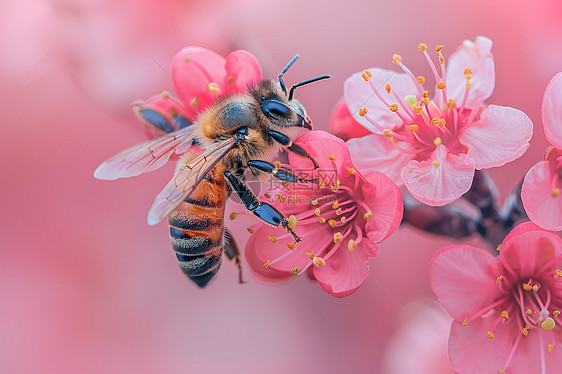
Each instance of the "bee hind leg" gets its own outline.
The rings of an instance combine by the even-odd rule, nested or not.
[[[242,264],[240,258],[240,252],[236,243],[233,237],[225,227],[224,251],[228,258],[234,262],[238,269],[238,276],[240,285],[247,282],[243,280],[242,270]]]
[[[224,174],[226,178],[229,182],[233,189],[239,197],[246,208],[257,216],[261,220],[273,226],[277,227],[281,225],[293,238],[295,242],[299,242],[301,239],[292,229],[289,225],[289,220],[281,212],[271,205],[267,203],[259,201],[256,196],[239,177],[228,171],[227,170]]]

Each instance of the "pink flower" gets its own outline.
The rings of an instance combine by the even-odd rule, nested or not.
[[[153,138],[186,126],[195,121],[198,114],[220,97],[233,93],[242,93],[251,85],[262,80],[262,72],[258,61],[252,54],[244,50],[238,50],[230,53],[225,58],[206,48],[190,46],[183,49],[174,56],[171,69],[171,77],[179,100],[173,97],[167,92],[151,97],[147,101],[134,103],[133,108],[142,122],[147,125],[146,130],[148,138]]]
[[[364,172],[375,170],[383,172],[400,185],[404,183],[412,195],[423,203],[435,206],[445,205],[457,199],[470,188],[475,168],[481,169],[501,166],[521,156],[527,150],[532,133],[532,121],[522,112],[512,108],[493,105],[484,106],[484,102],[492,93],[494,86],[494,63],[491,51],[492,42],[484,37],[477,37],[475,43],[467,40],[451,55],[446,69],[441,45],[436,47],[439,59],[439,72],[431,60],[425,44],[420,44],[418,48],[428,61],[435,80],[435,91],[433,100],[423,86],[427,79],[422,76],[415,77],[402,61],[401,55],[394,55],[393,60],[405,73],[399,73],[377,68],[354,74],[346,80],[344,87],[344,98],[355,120],[371,131],[371,135],[348,141],[354,162]]]
[[[370,172],[364,175],[354,168],[347,146],[341,139],[322,131],[312,131],[299,136],[294,142],[305,148],[320,166],[316,171],[319,181],[318,185],[303,184],[274,188],[264,195],[278,198],[271,204],[288,216],[293,214],[296,219],[295,232],[302,236],[302,240],[294,245],[291,236],[281,229],[259,223],[255,226],[246,246],[246,258],[254,272],[261,278],[267,280],[285,279],[310,269],[313,276],[325,291],[336,297],[348,296],[356,291],[369,275],[369,258],[377,257],[379,250],[378,243],[389,236],[397,229],[402,217],[402,201],[399,189],[389,178],[378,172]],[[312,166],[310,161],[289,154],[290,165],[293,170],[311,172]]]
[[[558,231],[562,229],[562,198],[560,194],[562,187],[562,73],[558,73],[551,81],[545,91],[542,108],[542,117],[546,139],[554,146],[547,149],[543,161],[538,163],[529,170],[524,179],[521,196],[524,208],[529,218],[535,223],[545,229]]]
[[[562,239],[555,233],[541,229],[531,222],[526,222],[514,228],[506,237],[500,249],[499,259],[482,249],[469,245],[453,245],[441,248],[434,256],[430,265],[430,281],[432,289],[439,301],[454,319],[449,337],[449,355],[453,369],[460,373],[559,373],[562,366],[562,328],[558,323],[562,304]]]

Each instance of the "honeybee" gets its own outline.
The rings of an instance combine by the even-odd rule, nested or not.
[[[94,173],[95,178],[110,180],[138,175],[161,167],[175,154],[181,154],[174,177],[157,196],[148,214],[148,224],[153,226],[168,216],[171,243],[180,266],[184,273],[200,287],[204,287],[218,271],[222,261],[223,248],[229,258],[235,260],[239,270],[239,282],[243,283],[238,250],[232,237],[226,234],[224,219],[226,201],[233,190],[239,197],[245,207],[263,221],[274,226],[280,226],[293,236],[295,243],[300,240],[289,224],[289,219],[271,205],[260,201],[245,183],[244,171],[249,168],[254,174],[267,173],[285,182],[298,183],[314,183],[318,180],[301,178],[290,169],[259,159],[274,154],[284,149],[306,158],[317,168],[319,164],[301,147],[292,143],[292,138],[307,129],[312,129],[311,122],[304,108],[293,96],[296,88],[311,83],[331,77],[324,75],[303,81],[292,86],[288,93],[283,78],[284,74],[300,56],[296,55],[285,67],[278,76],[278,80],[264,79],[241,94],[233,94],[218,99],[203,111],[192,124],[132,147],[103,162]],[[195,155],[190,152],[194,143],[203,150]]]

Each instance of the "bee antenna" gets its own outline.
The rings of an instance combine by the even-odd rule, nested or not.
[[[298,54],[294,56],[285,67],[278,76],[279,82],[282,89],[285,94],[287,93],[285,85],[283,78],[284,73],[290,68],[299,57],[299,54]]]
[[[332,78],[331,77],[330,75],[323,75],[314,78],[303,81],[293,85],[290,90],[288,98],[289,101],[291,101],[293,97],[294,92],[296,88],[301,86],[315,82],[320,80]]]

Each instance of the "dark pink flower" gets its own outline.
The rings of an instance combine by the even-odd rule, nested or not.
[[[555,233],[541,229],[529,221],[513,228],[499,248],[500,256],[495,257],[485,250],[471,245],[453,245],[442,248],[434,255],[430,265],[430,281],[432,289],[439,301],[454,319],[449,337],[449,355],[453,369],[460,373],[559,373],[562,366],[562,329],[559,316],[562,306],[562,239]]]
[[[373,134],[348,141],[354,161],[358,168],[365,171],[377,170],[385,173],[399,184],[404,183],[412,195],[423,203],[435,206],[445,205],[457,199],[471,187],[474,170],[501,166],[521,156],[527,150],[532,133],[532,121],[522,112],[512,108],[493,105],[485,106],[484,101],[492,94],[495,79],[494,62],[491,52],[492,41],[484,37],[477,37],[476,42],[466,41],[450,57],[447,67],[441,51],[444,46],[436,46],[440,66],[433,65],[425,44],[420,44],[418,48],[428,61],[435,80],[435,91],[432,99],[424,87],[426,77],[416,76],[403,64],[400,55],[394,55],[393,60],[405,73],[401,73],[375,68],[351,75],[344,84],[344,97],[350,112],[356,120]]]
[[[262,80],[262,72],[258,61],[252,54],[244,50],[238,50],[230,53],[225,58],[206,48],[191,46],[183,49],[174,56],[171,69],[171,78],[179,99],[174,98],[167,92],[151,97],[147,101],[134,103],[133,108],[142,122],[147,125],[146,131],[149,139],[183,127],[195,121],[198,114],[220,97],[233,93],[242,93],[250,86]]]
[[[529,170],[524,179],[521,196],[524,207],[529,218],[535,223],[545,229],[558,231],[562,229],[562,199],[560,195],[562,188],[562,73],[558,73],[551,81],[545,91],[542,108],[542,117],[546,139],[554,146],[547,149],[545,153],[544,160],[538,163]]]
[[[402,201],[399,189],[389,178],[378,172],[363,174],[355,169],[345,142],[330,134],[318,130],[300,135],[294,142],[307,150],[320,166],[314,173],[319,179],[319,184],[291,185],[287,188],[280,186],[268,191],[265,196],[275,198],[274,206],[288,216],[294,215],[296,219],[295,232],[302,237],[301,241],[293,245],[292,237],[281,229],[260,223],[256,224],[246,246],[246,258],[254,272],[264,280],[285,279],[312,269],[312,274],[325,291],[337,297],[344,297],[356,291],[369,275],[369,259],[378,256],[379,243],[397,229],[402,217]],[[307,170],[310,174],[312,167],[310,161],[289,154],[290,167],[297,171]]]

